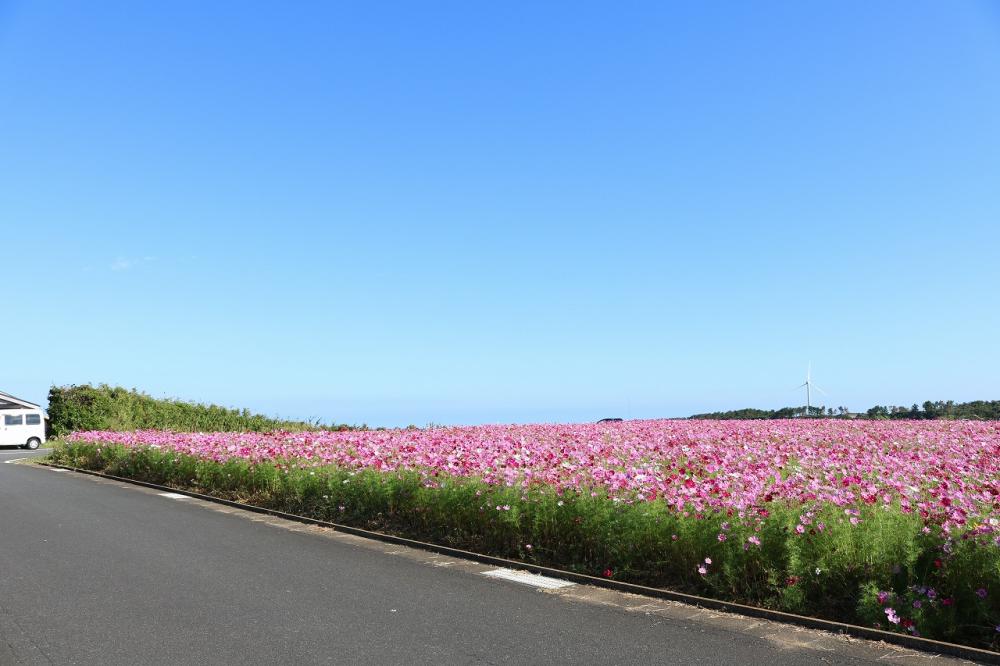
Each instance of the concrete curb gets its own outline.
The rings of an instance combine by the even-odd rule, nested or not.
[[[46,462],[36,464],[168,492],[173,492],[197,499],[297,522],[325,527],[347,534],[511,569],[523,570],[577,583],[628,593],[680,602],[697,607],[717,610],[871,640],[886,642],[925,652],[945,654],[980,663],[1000,664],[1000,653],[987,650],[855,625],[799,615],[636,584],[612,580],[464,550],[377,532],[228,500],[187,490]]]

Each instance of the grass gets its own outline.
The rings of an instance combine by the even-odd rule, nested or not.
[[[694,515],[679,513],[659,501],[617,502],[600,491],[560,492],[544,485],[526,489],[486,484],[478,480],[440,476],[431,487],[419,474],[304,466],[290,462],[255,464],[240,460],[218,463],[153,448],[130,448],[107,444],[55,442],[53,462],[194,491],[297,514],[527,562],[828,619],[902,631],[983,648],[998,649],[1000,617],[1000,548],[988,534],[950,540],[934,528],[926,534],[922,519],[895,506],[864,505],[853,517],[837,507],[825,506],[803,516],[803,507],[769,503],[765,510],[743,517],[722,514]]]

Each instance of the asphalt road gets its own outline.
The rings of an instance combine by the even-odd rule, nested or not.
[[[0,464],[0,664],[379,664],[622,663],[861,664],[890,658],[895,663],[925,663],[927,657],[875,644],[674,605],[582,586],[547,590],[483,576],[486,567],[262,517],[193,500],[169,499],[152,490],[24,464]],[[0,449],[0,463],[27,455],[15,449]]]

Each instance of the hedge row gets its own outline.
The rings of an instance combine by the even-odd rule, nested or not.
[[[74,431],[100,430],[127,431],[146,429],[211,432],[218,431],[248,431],[261,432],[277,430],[299,431],[320,428],[320,424],[276,419],[252,413],[245,409],[240,410],[170,399],[156,399],[140,391],[102,385],[75,385],[50,388],[48,399],[48,411],[52,435],[60,436]],[[347,426],[337,426],[339,430]]]

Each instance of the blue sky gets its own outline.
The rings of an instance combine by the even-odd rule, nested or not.
[[[608,416],[657,417],[747,406],[776,407],[805,401],[795,390],[809,361],[828,404],[863,409],[875,404],[1000,398],[1000,7],[991,2],[529,3],[202,3],[5,3],[0,0],[0,221],[7,288],[0,337],[5,354],[0,390],[43,402],[49,384],[104,382],[288,416],[380,425],[587,420]]]

